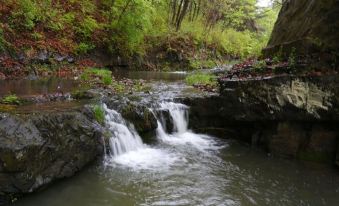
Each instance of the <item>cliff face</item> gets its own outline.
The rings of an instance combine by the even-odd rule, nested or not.
[[[279,51],[280,47],[283,47],[283,52],[286,53],[290,52],[293,47],[294,47],[300,55],[318,53],[337,54],[339,50],[339,0],[286,0],[282,7],[271,37],[267,47],[264,52],[267,57]]]

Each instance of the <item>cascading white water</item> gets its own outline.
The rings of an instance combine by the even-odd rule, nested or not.
[[[162,169],[166,169],[172,164],[179,160],[176,156],[160,149],[151,148],[144,144],[143,143],[141,138],[138,134],[134,128],[132,124],[128,125],[121,115],[117,111],[109,109],[105,104],[103,107],[106,113],[105,118],[108,128],[112,135],[109,141],[110,147],[111,158],[106,158],[105,164],[115,164],[127,166],[137,170],[141,169],[156,170]]]
[[[140,137],[135,130],[132,125],[128,128],[127,124],[120,114],[117,111],[109,109],[105,104],[103,107],[105,111],[106,115],[105,114],[106,125],[107,125],[110,132],[111,132],[112,136],[109,141],[111,155],[115,157],[123,154],[127,152],[134,151],[141,148],[144,148],[145,146],[142,141]]]
[[[116,164],[130,167],[136,169],[146,169],[150,170],[168,169],[173,164],[178,161],[187,161],[170,152],[159,148],[152,148],[144,144],[143,143],[141,138],[135,130],[133,125],[125,121],[121,115],[121,114],[114,110],[109,109],[106,105],[104,105],[106,125],[111,134],[109,142],[111,158],[110,157],[106,159],[106,163],[116,165]],[[200,150],[210,149],[213,143],[208,136],[193,133],[188,130],[188,108],[186,105],[170,102],[160,103],[160,109],[168,110],[174,126],[174,133],[171,135],[166,133],[160,121],[158,120],[157,136],[159,140],[170,144],[183,145],[191,145]]]
[[[198,134],[192,132],[188,130],[188,118],[189,120],[188,111],[189,107],[183,104],[171,102],[164,102],[160,103],[160,110],[168,110],[174,127],[174,134],[167,134],[164,128],[165,126],[165,121],[160,117],[158,120],[157,136],[161,141],[177,145],[185,145],[187,144],[192,145],[196,148],[202,151],[208,149],[217,149],[214,142],[210,137],[206,135]]]
[[[161,110],[162,109],[168,110],[172,119],[174,128],[174,132],[181,134],[187,132],[188,126],[188,106],[187,106],[183,104],[171,102],[164,102],[160,103]]]

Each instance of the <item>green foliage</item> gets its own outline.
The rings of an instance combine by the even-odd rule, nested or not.
[[[83,37],[87,38],[91,36],[94,31],[100,27],[96,20],[92,17],[90,16],[86,16],[82,22],[80,22],[80,27],[78,27],[78,33],[80,33]]]
[[[78,44],[76,48],[76,53],[79,54],[85,54],[94,49],[95,47],[95,46],[89,43],[86,43],[82,42]]]
[[[39,15],[39,11],[37,5],[34,1],[35,0],[19,0],[21,1],[17,1],[17,2],[19,6],[17,11],[12,13],[12,19],[16,25],[13,26],[21,25],[25,28],[30,30],[34,28],[36,21],[39,20],[40,16]]]
[[[112,78],[112,72],[108,70],[104,69],[89,68],[85,70],[81,76],[81,79],[85,81],[92,81],[106,85],[111,85],[113,81]]]
[[[107,15],[111,20],[108,26],[110,31],[114,31],[115,35],[112,35],[110,39],[110,50],[121,53],[126,55],[130,55],[134,53],[143,53],[143,45],[145,34],[150,30],[151,26],[151,21],[154,7],[152,7],[152,3],[150,1],[140,0],[129,1],[121,0],[116,0]],[[117,47],[112,46],[117,44]]]
[[[20,99],[15,94],[12,94],[8,95],[4,97],[3,98],[1,101],[1,103],[6,104],[13,105],[17,105],[21,103]]]
[[[7,19],[1,24],[6,24],[5,31],[18,37],[22,37],[19,42],[33,45],[37,49],[52,47],[56,50],[81,55],[86,54],[95,48],[102,48],[125,57],[141,56],[153,48],[165,45],[173,35],[179,39],[189,39],[193,42],[190,46],[195,48],[182,48],[179,41],[177,45],[167,45],[178,50],[182,49],[191,50],[187,57],[193,59],[204,59],[201,61],[207,61],[208,57],[202,58],[195,58],[196,53],[202,51],[213,53],[217,58],[227,56],[242,58],[260,55],[261,50],[267,43],[279,10],[274,8],[264,9],[256,9],[256,0],[189,0],[185,1],[137,0],[104,0],[98,1],[84,0],[55,1],[51,0],[6,0],[3,8],[11,8],[7,13],[0,14],[1,19]],[[211,62],[192,62],[192,68],[211,67]],[[4,48],[4,41],[0,31],[0,49]],[[177,8],[173,9],[173,2],[177,2]],[[185,2],[189,2],[189,6],[184,9]],[[175,21],[173,16],[181,17]],[[28,35],[32,39],[26,39]],[[180,20],[180,25],[176,24]]]
[[[188,85],[217,85],[216,77],[214,75],[202,73],[196,73],[198,74],[194,74],[187,76],[185,80]]]
[[[98,105],[94,105],[92,109],[93,109],[94,114],[96,121],[100,123],[100,124],[104,124],[105,120],[105,112],[102,106]]]

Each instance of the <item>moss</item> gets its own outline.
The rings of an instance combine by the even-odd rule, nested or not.
[[[105,120],[105,112],[102,106],[98,105],[94,105],[96,106],[93,106],[94,118],[95,116],[96,121],[100,123],[100,124],[104,124]]]

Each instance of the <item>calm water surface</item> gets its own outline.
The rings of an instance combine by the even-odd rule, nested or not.
[[[55,78],[48,78],[46,79],[30,80],[26,79],[12,80],[0,80],[0,96],[4,96],[10,94],[15,94],[19,96],[30,96],[47,94],[59,92],[61,91],[65,93],[70,92],[78,88],[79,88],[79,82],[71,79]]]

